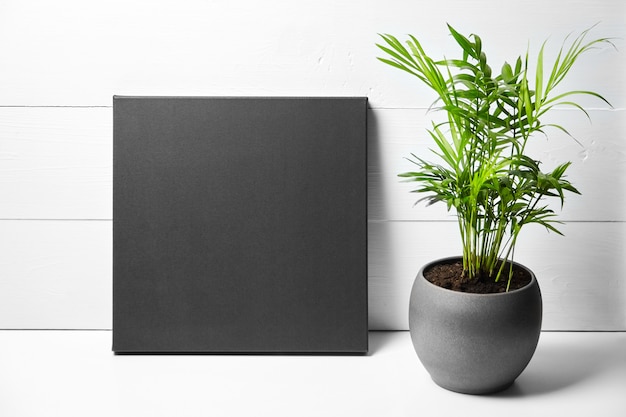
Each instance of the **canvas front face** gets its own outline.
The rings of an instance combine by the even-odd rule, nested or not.
[[[115,97],[114,102],[114,294],[113,349],[117,352],[276,352],[363,353],[367,351],[367,295],[366,98],[243,98]]]

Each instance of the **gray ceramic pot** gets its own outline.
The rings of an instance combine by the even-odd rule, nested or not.
[[[458,257],[439,260],[424,266],[418,273],[411,292],[409,319],[410,334],[418,357],[435,382],[446,389],[467,394],[485,394],[500,391],[510,386],[526,367],[534,353],[540,335],[542,316],[542,300],[538,284],[532,271],[518,264],[532,275],[532,280],[526,287],[506,293],[490,294],[472,294],[445,289],[428,282],[423,275],[424,270],[435,263],[449,261]]]

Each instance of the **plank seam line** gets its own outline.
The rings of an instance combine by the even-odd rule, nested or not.
[[[70,222],[111,222],[113,219],[99,219],[95,218],[77,219],[49,218],[51,219],[43,218],[0,218],[0,221],[24,221],[43,222],[47,221]]]
[[[431,220],[427,219],[419,220],[420,219],[412,220],[401,219],[395,220],[386,220],[372,219],[368,219],[368,223],[374,223],[372,224],[381,223],[379,224],[386,223],[457,223],[457,220]],[[620,220],[563,220],[562,223],[619,223],[626,223],[626,221]]]
[[[0,105],[0,108],[70,108],[83,109],[98,108],[111,109],[113,105]],[[433,110],[428,107],[390,107],[368,106],[369,111],[370,110]],[[604,108],[590,107],[584,109],[588,111],[597,111],[620,112],[626,110],[626,108],[621,107],[619,108]],[[579,111],[578,109],[574,109],[562,107],[555,110],[564,111]]]

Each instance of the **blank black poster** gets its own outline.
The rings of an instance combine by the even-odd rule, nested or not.
[[[236,353],[363,353],[368,350],[367,295],[366,98],[215,98],[193,97],[118,97],[114,97],[113,282],[113,350],[120,353],[173,353],[177,352]]]

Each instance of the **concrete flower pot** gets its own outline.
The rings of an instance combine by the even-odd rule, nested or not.
[[[424,266],[417,275],[411,293],[409,319],[410,334],[418,357],[435,382],[442,387],[452,391],[470,394],[485,394],[500,391],[510,386],[526,367],[534,354],[540,334],[542,317],[542,299],[538,284],[532,271],[518,264],[529,272],[532,278],[529,284],[519,289],[505,293],[491,294],[478,294],[459,292],[442,288],[431,283],[424,278],[423,272],[434,263],[453,260],[459,257],[439,260]]]

